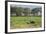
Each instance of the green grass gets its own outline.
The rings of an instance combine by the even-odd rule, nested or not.
[[[20,28],[36,28],[41,27],[41,17],[33,17],[35,16],[29,17],[17,17],[13,16],[15,17],[11,17],[10,21],[10,25],[11,29]],[[30,21],[34,21],[36,23],[30,23]],[[28,21],[29,24],[27,24]]]

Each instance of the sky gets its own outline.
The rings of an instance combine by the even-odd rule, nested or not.
[[[31,8],[32,9],[37,7],[41,7],[41,5],[40,4],[36,4],[28,3],[17,3],[19,2],[11,4],[12,7],[20,7],[27,8]]]

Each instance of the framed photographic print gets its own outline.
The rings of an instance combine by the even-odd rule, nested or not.
[[[5,1],[5,33],[17,33],[30,32],[36,32],[45,31],[45,3],[39,2],[30,2],[18,1]]]

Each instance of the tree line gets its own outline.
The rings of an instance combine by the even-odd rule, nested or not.
[[[40,7],[35,8],[31,10],[30,8],[26,8],[20,7],[11,7],[10,11],[11,9],[11,16],[32,16],[29,14],[33,14],[35,17],[35,14],[38,14],[38,12],[42,13],[42,8]]]

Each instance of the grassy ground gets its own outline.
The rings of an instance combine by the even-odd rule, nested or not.
[[[34,17],[11,17],[10,25],[11,29],[20,28],[36,28],[41,27],[41,17],[36,17],[32,16]],[[30,23],[33,21],[34,21],[34,23]]]

